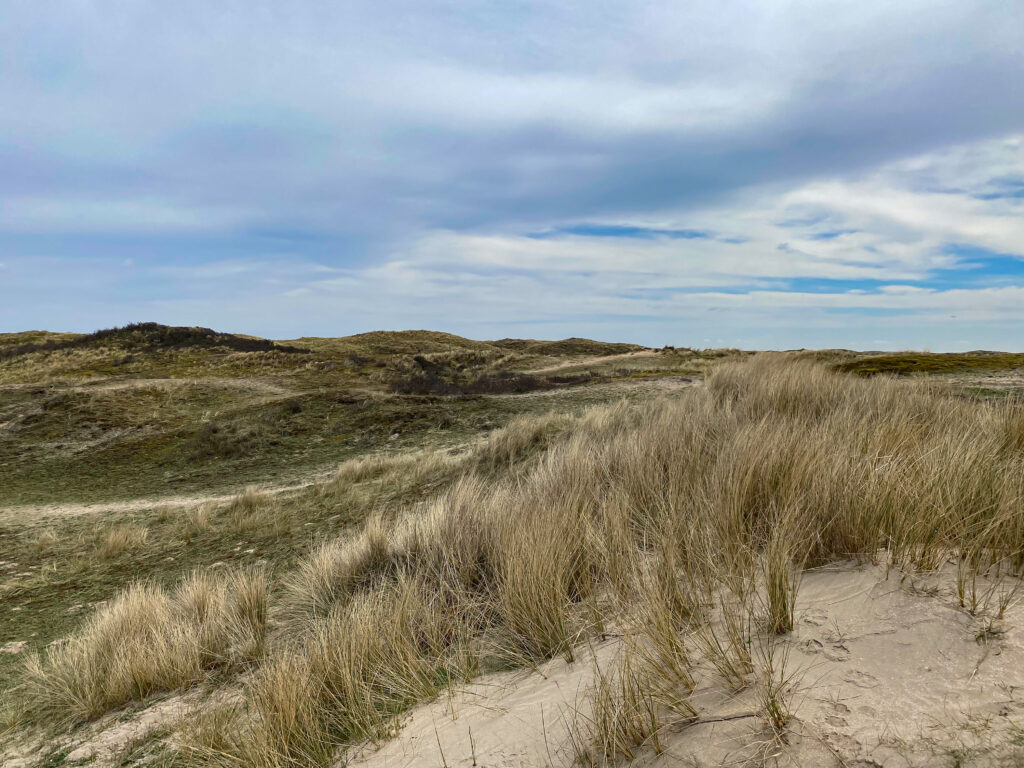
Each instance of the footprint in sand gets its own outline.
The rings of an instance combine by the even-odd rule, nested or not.
[[[830,701],[827,705],[830,710],[838,715],[842,715],[849,714],[851,710],[849,707],[841,702],[834,701]]]
[[[867,673],[857,670],[851,670],[842,678],[847,682],[861,688],[873,688],[879,685],[878,679]]]
[[[846,646],[840,643],[830,643],[822,648],[822,652],[825,657],[831,661],[840,662],[844,662],[848,660],[850,656],[850,651]]]
[[[850,656],[850,651],[842,643],[830,643],[826,644],[817,639],[811,638],[802,643],[803,650],[807,653],[820,653],[827,659],[831,661],[840,662],[847,661]]]
[[[821,626],[828,620],[828,614],[822,609],[813,608],[807,610],[801,617],[801,622],[814,626]]]
[[[861,745],[857,740],[846,734],[834,732],[824,734],[826,740],[837,752],[847,756],[851,756],[856,754],[861,751]],[[848,765],[851,763],[843,763]]]

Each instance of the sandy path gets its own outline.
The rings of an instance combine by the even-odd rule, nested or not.
[[[21,524],[31,524],[51,518],[61,518],[108,513],[127,513],[161,509],[184,509],[207,503],[227,503],[237,496],[239,492],[229,493],[185,495],[140,498],[116,501],[85,503],[57,503],[0,507],[0,522],[11,522]],[[261,493],[273,496],[296,493],[327,477],[333,469],[323,470],[301,481],[283,485],[253,486]]]
[[[611,361],[637,358],[654,357],[660,353],[656,350],[639,350],[631,352],[566,360],[555,365],[524,371],[529,374],[546,374],[569,368],[592,365]]]
[[[102,392],[147,389],[163,389],[168,390],[199,385],[213,385],[228,389],[242,389],[268,395],[283,395],[297,393],[275,382],[260,378],[228,377],[172,378],[101,379],[90,381],[57,381],[50,383],[24,383],[0,385],[0,389],[9,391],[44,389],[55,392]]]

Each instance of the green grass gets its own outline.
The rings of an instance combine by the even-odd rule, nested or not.
[[[408,331],[377,331],[337,338],[326,338],[304,337],[282,343],[305,347],[320,353],[331,353],[339,356],[354,353],[367,356],[424,354],[462,350],[482,350],[492,348],[492,342],[471,340],[452,334],[434,331],[416,330]]]
[[[517,339],[504,339],[493,342],[495,346],[531,355],[560,357],[567,356],[605,356],[643,350],[642,346],[633,344],[600,342],[588,339],[574,337],[556,341],[541,341]]]

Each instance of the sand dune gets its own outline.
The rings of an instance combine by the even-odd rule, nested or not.
[[[866,766],[955,764],[956,755],[970,756],[976,765],[1001,765],[1024,759],[1024,748],[1018,745],[1024,724],[1024,643],[1018,630],[1024,610],[1013,605],[993,636],[978,639],[983,621],[958,608],[949,573],[909,578],[877,566],[851,565],[806,573],[799,591],[795,631],[780,641],[788,652],[795,716],[787,743],[779,742],[758,714],[755,686],[731,695],[714,675],[707,674],[692,696],[700,715],[694,723],[670,725],[660,736],[662,755],[648,747],[635,763],[705,766],[760,764],[765,758],[782,765]],[[568,765],[573,758],[568,736],[575,707],[584,707],[584,692],[594,679],[594,666],[611,667],[624,644],[620,637],[587,648],[572,665],[557,659],[532,671],[491,676],[415,710],[397,737],[378,750],[368,746],[349,757],[352,768],[457,768]]]

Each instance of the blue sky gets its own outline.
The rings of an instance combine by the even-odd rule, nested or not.
[[[957,1],[568,2],[393,0],[387,3],[95,0],[0,0],[0,332],[37,328],[85,331],[143,319],[284,338],[403,328],[437,328],[477,338],[582,336],[693,346],[1024,349],[1024,3]]]

